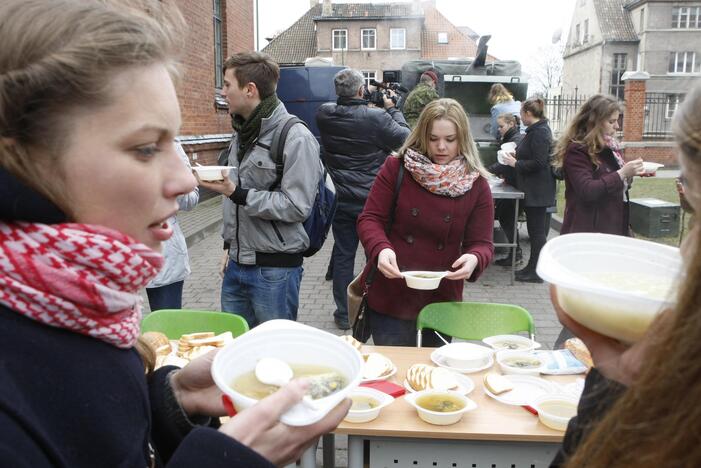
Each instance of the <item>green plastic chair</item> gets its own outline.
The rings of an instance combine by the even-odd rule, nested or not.
[[[178,339],[184,334],[190,333],[210,331],[218,334],[229,331],[236,337],[248,331],[249,327],[245,319],[238,315],[223,312],[205,311],[181,309],[163,309],[151,313],[144,317],[141,323],[141,332],[156,331],[163,333],[171,340]]]
[[[531,339],[535,340],[535,328],[533,318],[527,310],[519,306],[507,304],[467,302],[442,302],[427,305],[421,310],[417,319],[417,346],[421,348],[422,329],[427,328],[458,338],[469,340],[480,340],[486,337],[503,334],[509,334],[522,331],[527,331]]]

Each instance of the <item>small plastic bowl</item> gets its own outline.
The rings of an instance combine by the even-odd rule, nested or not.
[[[402,273],[409,288],[423,290],[432,290],[437,289],[443,277],[444,277],[449,273],[446,271],[441,272],[433,271],[406,271]]]
[[[363,423],[372,421],[378,417],[382,408],[389,405],[394,401],[393,397],[381,391],[375,389],[364,387],[358,387],[348,394],[351,399],[355,397],[363,397],[370,398],[377,401],[378,405],[373,408],[361,410],[354,410],[352,406],[344,419],[344,420],[351,423]]]
[[[570,395],[564,394],[547,394],[535,399],[532,403],[533,408],[537,410],[540,421],[545,425],[553,429],[561,431],[566,431],[569,420],[577,414],[578,399]]]
[[[459,422],[465,412],[471,411],[477,407],[476,403],[461,393],[453,391],[435,390],[425,390],[423,391],[408,394],[404,397],[406,402],[416,409],[419,417],[427,423],[437,425],[450,425]],[[447,395],[454,399],[459,400],[465,406],[458,411],[446,412],[441,412],[429,410],[424,408],[416,402],[424,396],[429,396],[432,395]]]
[[[213,181],[224,180],[224,174],[228,175],[228,174],[232,167],[226,166],[195,166],[190,169],[196,172],[201,181]]]
[[[497,150],[497,160],[500,164],[505,165],[506,165],[505,155],[506,157],[506,155],[504,151],[503,150],[499,150],[498,152]]]
[[[644,174],[654,174],[660,168],[665,166],[662,164],[651,162],[643,162],[643,168]]]
[[[503,350],[496,353],[496,361],[504,374],[529,375],[539,375],[544,363],[533,353],[521,351]],[[525,367],[526,363],[532,363],[532,366]],[[522,365],[517,365],[516,363],[525,363]]]
[[[453,343],[440,347],[438,350],[440,354],[445,360],[448,365],[453,368],[460,369],[478,368],[487,365],[493,353],[492,349],[472,343],[460,343]]]
[[[576,233],[559,236],[547,242],[541,252],[536,271],[541,278],[557,286],[557,298],[564,311],[580,324],[594,331],[627,343],[634,343],[642,337],[657,313],[664,309],[672,307],[676,301],[676,287],[681,283],[682,261],[679,249],[661,244],[623,236],[593,233]],[[662,294],[652,294],[651,286],[669,285],[669,290]],[[639,288],[623,288],[621,283],[635,281]]]
[[[508,142],[501,145],[501,150],[505,152],[511,152],[516,150],[517,144],[513,142]]]
[[[486,337],[481,341],[493,348],[496,351],[508,350],[519,351],[526,351],[536,349],[541,347],[540,343],[534,341],[527,337],[516,335],[494,335],[496,336]]]

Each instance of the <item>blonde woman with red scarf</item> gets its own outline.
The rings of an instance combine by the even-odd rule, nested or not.
[[[643,173],[642,159],[638,159],[627,162],[623,160],[615,134],[619,128],[620,104],[613,96],[595,95],[584,103],[557,144],[553,166],[562,169],[565,183],[565,210],[561,234],[576,232],[597,232],[629,236],[629,220],[628,191],[634,176]]]
[[[176,152],[174,140],[182,123],[173,78],[185,22],[172,4],[155,0],[2,0],[0,6],[0,192],[0,466],[63,467],[269,467],[294,461],[319,435],[332,430],[345,415],[350,402],[344,402],[321,421],[309,427],[289,427],[278,422],[279,415],[302,399],[306,383],[297,380],[219,427],[215,423],[225,411],[210,372],[212,353],[193,361],[183,369],[172,366],[145,369],[146,355],[138,352],[142,300],[139,292],[162,268],[161,244],[174,233],[167,220],[178,210],[177,196],[193,191],[197,183]]]
[[[452,99],[439,99],[428,104],[421,113],[417,124],[396,156],[388,158],[378,173],[358,222],[358,234],[369,260],[361,277],[362,285],[372,273],[372,282],[368,289],[369,319],[373,342],[377,345],[416,346],[416,319],[421,309],[429,303],[462,300],[464,281],[475,282],[494,256],[492,238],[494,207],[486,171],[479,158],[466,115],[460,104]],[[449,271],[436,290],[422,291],[408,288],[401,272],[410,270]],[[441,344],[434,333],[427,333],[422,340],[426,346]],[[386,231],[393,212],[395,218],[390,231]],[[395,207],[392,200],[398,188],[398,195]]]

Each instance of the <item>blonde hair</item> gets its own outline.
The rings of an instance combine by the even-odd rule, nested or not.
[[[0,4],[0,80],[0,165],[56,204],[70,216],[70,207],[60,183],[62,178],[56,163],[70,138],[72,115],[80,109],[93,109],[110,104],[112,77],[130,68],[162,63],[175,72],[175,62],[185,24],[177,9],[155,0],[3,0]],[[40,153],[49,156],[42,160]]]
[[[701,465],[701,446],[698,442],[698,435],[701,430],[701,384],[699,380],[701,373],[701,252],[698,247],[701,240],[701,232],[697,226],[692,229],[687,244],[691,250],[684,252],[686,273],[683,277],[676,306],[669,314],[651,325],[651,332],[645,338],[652,340],[640,360],[642,364],[637,378],[584,440],[567,462],[567,467],[642,467],[647,468],[668,467],[696,467]],[[694,195],[699,196],[701,165],[701,86],[696,86],[675,114],[673,129],[685,166],[695,178]]]
[[[404,144],[398,151],[398,155],[402,157],[407,149],[411,148],[427,156],[433,122],[441,119],[451,121],[456,127],[459,152],[465,157],[471,171],[477,171],[484,177],[488,177],[488,173],[480,159],[477,147],[472,136],[467,116],[461,105],[455,99],[443,98],[429,102],[419,116],[416,126],[409,135]]]
[[[591,97],[583,104],[568,125],[563,135],[557,142],[553,162],[553,167],[562,168],[568,147],[572,144],[580,144],[586,147],[590,160],[595,167],[599,167],[599,162],[597,156],[605,146],[603,127],[605,123],[615,111],[621,112],[621,105],[615,97],[599,94]]]
[[[488,97],[489,102],[493,105],[504,102],[513,101],[513,95],[507,90],[505,86],[500,83],[496,83],[491,86]]]

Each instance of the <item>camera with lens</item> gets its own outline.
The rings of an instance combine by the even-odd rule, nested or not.
[[[401,71],[397,70],[383,71],[383,82],[378,82],[372,78],[370,81],[370,85],[375,86],[375,91],[369,92],[366,88],[364,98],[376,106],[382,108],[384,107],[384,97],[387,96],[397,106],[401,97],[400,93],[404,94],[409,93],[407,89],[400,85],[401,79]],[[396,95],[390,95],[389,90],[395,91]]]

